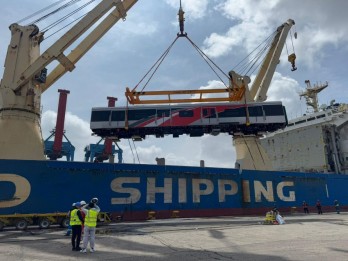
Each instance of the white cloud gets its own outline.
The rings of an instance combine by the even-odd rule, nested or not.
[[[272,1],[234,0],[228,0],[216,6],[216,10],[221,12],[227,18],[236,23],[224,33],[212,33],[204,42],[204,49],[206,53],[212,57],[217,57],[226,55],[235,50],[234,46],[240,53],[242,48],[248,53],[251,51],[269,35],[279,25],[287,19],[290,13],[298,23],[297,28],[299,32],[299,39],[295,44],[295,48],[298,54],[297,56],[302,58],[303,63],[312,68],[317,64],[320,59],[325,57],[321,51],[325,46],[331,45],[337,48],[337,44],[344,45],[343,43],[348,41],[348,30],[342,21],[339,23],[336,18],[330,20],[332,13],[344,15],[340,9],[348,7],[347,3],[343,1],[337,1],[334,5],[326,1],[321,1],[315,4],[309,3],[288,4],[283,1],[276,0]],[[303,10],[311,10],[311,14],[321,14],[319,15],[308,15],[308,12]],[[290,50],[292,43],[288,42]]]
[[[97,143],[100,138],[98,138],[91,136],[91,131],[89,127],[89,123],[84,121],[77,116],[67,112],[65,118],[65,124],[64,129],[66,130],[65,134],[75,148],[75,157],[74,157],[76,161],[82,161],[84,158],[84,147],[92,143],[93,144]],[[41,122],[42,126],[43,138],[46,139],[50,135],[50,131],[55,128],[56,122],[57,113],[52,111],[47,111],[43,113]],[[54,138],[50,139],[54,141]],[[65,156],[63,159],[65,160]]]
[[[309,25],[304,27],[298,39],[302,39],[297,43],[300,54],[298,55],[302,60],[304,64],[313,69],[320,69],[320,61],[324,61],[328,54],[322,51],[326,46],[332,46],[337,48],[338,43],[342,42],[348,42],[347,35],[348,31],[344,32],[341,30],[323,30],[316,25]]]
[[[185,12],[187,13],[184,15],[192,19],[196,19],[203,18],[205,15],[207,10],[208,4],[208,0],[186,0],[182,1],[182,7]],[[177,0],[166,0],[167,3],[174,8],[180,9],[179,8],[179,1]]]
[[[277,72],[275,72],[267,96],[267,101],[281,101],[286,108],[288,117],[290,119],[300,116],[304,113],[305,107],[303,101],[300,101],[299,93],[302,89],[297,81],[287,76],[284,76]]]
[[[265,11],[271,10],[280,2],[279,0],[265,1],[240,0],[228,0],[224,2],[217,5],[216,9],[222,12],[224,15],[232,20],[236,20],[248,23],[255,23],[262,24],[267,21]]]

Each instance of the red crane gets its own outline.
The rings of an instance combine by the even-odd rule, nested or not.
[[[51,131],[51,135],[45,140],[45,153],[50,160],[57,160],[58,158],[62,158],[62,156],[66,156],[68,161],[72,160],[73,162],[74,156],[74,152],[75,148],[70,142],[64,133],[64,129],[65,117],[67,101],[67,96],[71,91],[59,89],[58,92],[60,93],[57,113],[56,128]],[[54,142],[48,140],[54,136]],[[63,142],[63,137],[66,137],[67,142]]]

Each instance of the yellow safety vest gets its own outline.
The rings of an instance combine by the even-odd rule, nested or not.
[[[84,221],[85,226],[92,227],[96,227],[97,223],[97,220],[98,212],[92,209],[89,209],[85,217],[85,223]]]
[[[81,225],[82,223],[77,214],[77,211],[79,210],[75,209],[71,211],[70,216],[70,224],[71,226],[76,225]]]

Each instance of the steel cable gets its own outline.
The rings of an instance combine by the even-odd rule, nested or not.
[[[150,69],[143,77],[133,89],[133,92],[139,85],[147,76],[153,69],[156,65],[158,65],[157,66],[154,72],[153,72],[148,80],[144,86],[141,90],[142,91],[143,91],[153,76],[154,74],[157,70],[159,66],[163,61],[164,59],[168,54],[172,47],[179,37],[177,36],[171,44],[166,50],[155,63]]]
[[[80,11],[95,1],[96,0],[90,0],[90,1],[78,8],[66,15],[62,17],[53,23],[42,29],[42,30],[44,33],[56,26],[64,21],[68,18]],[[80,18],[84,16],[87,14],[85,14],[80,17]],[[77,19],[75,19],[75,21],[79,19],[79,18]],[[77,1],[81,1],[79,0],[74,0]],[[65,28],[66,26],[62,27]],[[58,31],[60,31],[59,29]]]
[[[210,63],[211,63],[225,76],[229,79],[229,76],[223,72],[221,68],[216,65],[199,47],[186,35],[185,36],[188,40],[194,47],[205,61],[211,69],[225,86],[226,87],[228,87],[218,74],[211,65]]]
[[[134,141],[133,139],[133,144],[136,154],[139,164],[142,164],[140,162],[139,155],[138,155],[136,146],[134,142]]]
[[[135,163],[135,158],[131,144],[129,138],[128,140],[129,145],[133,158],[133,163]]]
[[[82,0],[70,0],[69,2],[65,4],[51,12],[31,22],[30,24],[34,24],[46,19],[47,18],[56,13]]]
[[[272,40],[275,35],[277,31],[275,31],[271,34],[262,42],[253,50],[243,59],[235,66],[231,69],[234,70],[239,71],[243,71],[247,69],[250,64],[255,58],[256,57],[252,57],[252,59],[247,61],[246,63],[242,63],[249,57],[257,50],[263,45],[267,45],[268,46],[270,41]],[[255,55],[258,56],[261,51],[260,51]]]
[[[49,9],[56,5],[57,5],[65,1],[68,1],[66,0],[60,0],[46,7],[41,9],[30,15],[16,22],[18,24],[31,18]]]
[[[64,29],[78,20],[82,19],[83,17],[87,15],[88,14],[85,14],[81,16],[74,20],[70,23],[66,25],[58,30],[51,34],[44,38],[46,39],[43,40],[46,40],[60,31]]]
[[[253,61],[254,62],[249,64],[251,64],[249,68],[246,69],[248,69],[245,74],[248,74],[252,69],[258,61],[260,61],[259,65],[260,64],[262,63],[264,59],[261,59],[262,57],[265,58],[264,54],[265,54],[268,49],[271,48],[271,42],[270,42],[264,46],[254,58]],[[254,70],[254,72],[257,68],[257,65]]]

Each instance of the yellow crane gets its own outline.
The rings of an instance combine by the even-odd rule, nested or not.
[[[12,35],[6,56],[4,73],[0,85],[0,159],[26,159],[39,160],[44,159],[44,148],[40,125],[41,105],[41,94],[46,91],[49,87],[68,71],[72,71],[80,58],[116,23],[121,19],[125,19],[128,11],[138,0],[103,0],[85,15],[69,30],[44,52],[40,55],[40,45],[44,38],[44,33],[34,24],[23,26],[16,23],[9,27]],[[46,77],[47,71],[45,67],[57,60],[60,64]],[[81,40],[68,56],[64,54],[66,50],[79,40]],[[95,25],[97,25],[85,36],[84,34]]]

